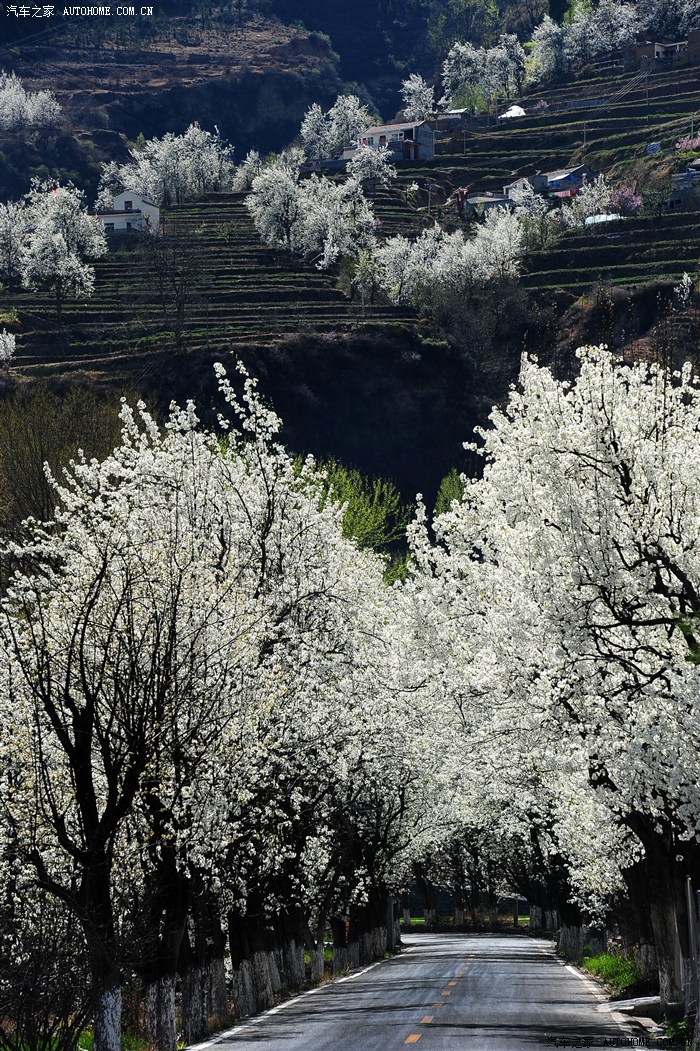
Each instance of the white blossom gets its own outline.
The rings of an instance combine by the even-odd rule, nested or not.
[[[418,120],[424,120],[429,117],[435,108],[434,87],[430,85],[418,74],[412,73],[402,84],[401,93],[404,105],[404,118],[409,121]]]

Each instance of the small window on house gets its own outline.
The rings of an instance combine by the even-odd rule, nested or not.
[[[127,230],[131,230],[132,228],[132,223],[128,221],[126,223],[126,228]]]
[[[125,211],[132,211],[133,209],[133,201],[129,200],[125,200],[124,207]]]
[[[113,222],[109,222],[104,224],[104,227],[105,231],[112,231],[112,233],[115,229],[115,225]]]

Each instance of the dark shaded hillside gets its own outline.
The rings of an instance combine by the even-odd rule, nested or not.
[[[63,168],[89,189],[96,185],[101,159],[121,159],[125,144],[115,143],[105,155],[95,145],[106,132],[134,139],[142,132],[147,138],[171,132],[182,133],[193,120],[210,130],[215,126],[236,148],[239,159],[252,147],[264,152],[282,147],[296,135],[305,111],[314,100],[329,106],[341,89],[336,60],[323,36],[257,18],[246,22],[243,27],[209,28],[172,21],[153,39],[144,38],[131,45],[119,41],[116,30],[107,25],[100,36],[86,32],[82,36],[75,24],[66,29],[57,24],[35,40],[12,47],[0,45],[0,67],[17,73],[28,90],[52,90],[65,110],[65,132],[77,140]],[[0,137],[0,200],[25,191],[37,166],[31,155],[26,164],[16,137]],[[63,164],[50,147],[44,162],[52,173]],[[25,185],[17,187],[23,171]]]
[[[419,0],[354,0],[350,4],[344,0],[273,0],[273,11],[285,22],[301,21],[307,28],[318,30],[328,35],[341,60],[341,72],[345,79],[371,85],[386,96],[377,100],[377,104],[386,103],[392,112],[398,105],[397,89],[400,83],[400,71],[405,68],[409,71],[425,70],[431,72],[436,60],[431,48],[426,29],[432,4]],[[386,97],[393,87],[393,95],[390,100]]]
[[[223,361],[231,374],[238,357],[259,380],[259,388],[284,421],[283,442],[296,453],[312,453],[318,458],[332,458],[360,469],[363,473],[393,479],[407,501],[421,491],[431,507],[442,477],[456,464],[474,469],[463,449],[463,442],[472,439],[474,425],[485,422],[475,408],[475,375],[459,353],[441,341],[426,339],[408,327],[369,326],[351,332],[305,332],[262,345],[257,343],[236,347],[234,354],[224,349],[181,354],[170,351],[138,385],[148,400],[166,409],[169,397],[194,397],[209,423],[214,417],[206,413],[206,406],[221,406],[214,392],[213,361]]]

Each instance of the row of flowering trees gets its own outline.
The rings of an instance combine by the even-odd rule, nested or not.
[[[176,1049],[176,982],[179,977],[184,1038],[189,1042],[206,1032],[210,1015],[225,1021],[230,995],[239,1016],[269,1005],[282,988],[296,988],[304,979],[304,949],[312,954],[312,973],[321,973],[325,928],[332,925],[340,967],[385,951],[387,936],[387,887],[401,885],[411,850],[433,823],[440,783],[435,717],[421,706],[422,674],[397,631],[402,596],[383,584],[384,560],[343,537],[342,509],[327,499],[324,478],[310,461],[299,466],[277,442],[278,419],[261,404],[251,381],[239,403],[221,371],[220,382],[238,432],[222,417],[217,435],[201,430],[192,405],[174,410],[162,430],[143,407],[123,412],[123,442],[104,462],[79,460],[56,488],[56,515],[50,524],[27,523],[24,538],[3,548],[4,599],[0,610],[2,713],[0,739],[0,1023],[5,1044],[40,1047],[40,1037],[68,1045],[87,1014],[93,1020],[96,1049],[118,1051],[123,987],[131,974],[140,980],[150,1040],[163,1051]],[[54,960],[57,932],[65,946]],[[41,1028],[36,1011],[48,1003]],[[228,943],[232,970],[223,968]]]
[[[415,572],[409,585],[421,611],[415,636],[425,639],[443,687],[459,713],[465,737],[465,840],[469,845],[487,830],[491,844],[484,857],[505,852],[510,885],[538,904],[538,891],[571,927],[581,926],[581,908],[603,924],[615,899],[626,895],[641,918],[637,931],[655,946],[663,1005],[684,1001],[683,976],[690,966],[685,881],[700,882],[698,629],[700,576],[697,530],[700,489],[696,456],[700,431],[700,389],[689,368],[674,376],[658,365],[625,366],[601,348],[580,351],[580,372],[575,382],[558,382],[549,370],[527,359],[506,408],[492,413],[490,429],[480,433],[484,476],[464,484],[463,496],[433,522],[435,543],[421,514],[411,530]]]
[[[168,131],[162,138],[140,139],[130,151],[130,160],[123,165],[113,161],[103,166],[103,172],[98,194],[98,206],[112,207],[112,196],[126,189],[150,197],[159,204],[178,204],[207,194],[231,189],[234,172],[233,156],[234,148],[221,137],[217,128],[212,133],[203,129],[195,121],[180,136]]]
[[[521,94],[524,86],[558,78],[596,57],[620,50],[632,44],[639,33],[655,34],[657,39],[674,39],[700,28],[700,18],[695,0],[640,0],[634,3],[623,0],[598,0],[598,2],[572,5],[572,15],[560,23],[547,14],[535,28],[527,52],[514,34],[502,34],[491,47],[476,46],[469,40],[459,40],[452,44],[443,62],[441,72],[444,93],[440,105],[485,105],[490,108],[495,100]],[[418,74],[413,74],[402,84],[407,119],[424,119],[435,109],[434,90]]]
[[[387,586],[382,559],[344,536],[342,513],[313,462],[295,463],[277,441],[278,423],[248,379],[240,402],[220,369],[220,384],[232,414],[214,435],[200,428],[192,405],[173,411],[162,429],[144,409],[124,410],[122,443],[104,462],[78,460],[57,487],[54,521],[26,524],[24,535],[2,549],[0,771],[0,1012],[6,1043],[34,1047],[37,1003],[52,995],[52,1039],[69,1041],[71,1029],[92,1015],[97,1049],[118,1049],[123,984],[138,976],[153,1046],[174,1051],[177,989],[185,1040],[206,1033],[208,1016],[255,1011],[304,980],[303,949],[310,953],[312,976],[321,973],[324,931],[332,929],[338,967],[381,953],[386,945],[388,892],[405,886],[413,862],[437,864],[462,911],[479,895],[516,891],[541,908],[557,908],[570,945],[579,944],[583,916],[605,922],[624,898],[638,913],[638,938],[653,943],[664,1005],[683,999],[680,957],[688,958],[685,880],[700,881],[700,795],[698,696],[700,387],[688,368],[674,376],[660,366],[622,364],[601,348],[581,350],[579,376],[565,383],[528,358],[507,404],[479,436],[485,468],[431,524],[422,505],[409,531],[410,569],[407,580]]]
[[[261,237],[267,244],[313,258],[319,268],[326,269],[343,257],[353,260],[356,287],[365,298],[379,288],[394,303],[408,303],[425,310],[438,290],[463,290],[494,278],[514,275],[525,246],[525,228],[521,220],[524,212],[512,215],[503,210],[490,214],[470,239],[460,231],[448,235],[437,223],[412,240],[403,236],[378,239],[377,222],[365,188],[391,184],[397,173],[387,149],[360,145],[347,165],[345,180],[334,180],[314,172],[303,178],[301,173],[306,154],[296,147],[264,162],[255,151],[249,153],[234,175],[234,188],[248,192],[245,204]]]

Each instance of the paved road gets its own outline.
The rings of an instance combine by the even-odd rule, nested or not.
[[[558,1047],[610,1047],[631,1033],[609,1016],[597,1012],[596,988],[554,956],[551,942],[523,937],[495,935],[422,935],[405,938],[406,950],[397,957],[325,985],[240,1026],[213,1042],[217,1051],[389,1051],[420,1043],[421,1051],[535,1051]]]

